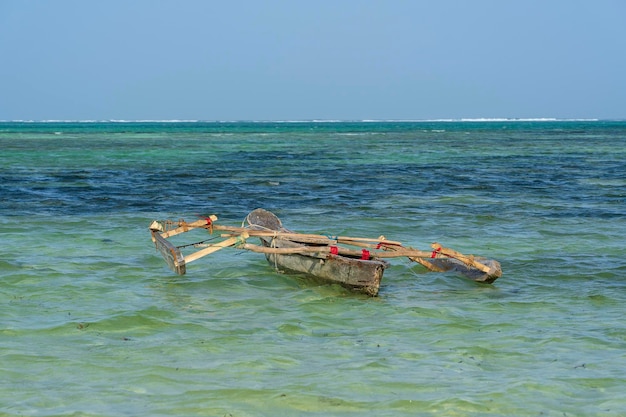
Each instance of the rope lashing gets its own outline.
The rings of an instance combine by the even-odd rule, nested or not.
[[[204,220],[206,220],[206,224],[210,233],[213,234],[213,222],[211,218],[209,217],[205,217]]]
[[[245,237],[241,235],[239,236],[238,236],[235,244],[234,245],[236,248],[241,249],[245,245],[246,241],[246,237]]]

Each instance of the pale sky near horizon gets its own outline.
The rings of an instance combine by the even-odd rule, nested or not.
[[[418,0],[217,1],[187,0],[165,1],[150,0],[70,1],[0,0],[0,120],[314,120],[482,118],[581,118],[626,119],[626,0],[426,1]]]

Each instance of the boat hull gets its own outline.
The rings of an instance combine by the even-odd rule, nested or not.
[[[281,254],[269,253],[265,255],[269,263],[278,271],[290,273],[299,273],[324,282],[338,284],[346,288],[372,296],[378,295],[379,290],[384,272],[388,265],[385,261],[381,261],[354,259],[338,255],[311,256],[296,254],[285,255]],[[263,244],[268,247],[285,247],[276,238],[273,243],[263,240]]]
[[[378,295],[379,290],[384,271],[389,266],[388,262],[381,260],[369,260],[329,253],[328,246],[320,244],[320,252],[312,252],[304,254],[286,254],[269,252],[265,254],[268,261],[275,269],[282,272],[303,274],[316,280],[336,284],[372,296]],[[274,214],[264,209],[256,209],[247,216],[246,221],[252,229],[278,232],[290,232]],[[311,247],[312,243],[275,237],[265,237],[260,238],[262,245],[268,248],[301,248],[305,246]]]

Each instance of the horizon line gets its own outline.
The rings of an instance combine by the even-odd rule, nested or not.
[[[443,118],[421,119],[295,119],[291,120],[287,119],[246,119],[220,120],[198,119],[42,119],[38,120],[34,119],[24,119],[0,120],[0,123],[351,123],[403,123],[438,122],[556,122],[579,121],[624,121],[626,119],[614,118],[557,118],[549,117],[527,118],[503,118],[495,117],[493,118]]]

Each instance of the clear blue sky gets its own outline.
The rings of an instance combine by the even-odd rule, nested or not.
[[[0,120],[153,119],[253,120],[491,118],[626,118],[626,0],[472,0],[398,0],[362,1],[352,0],[280,1],[144,0],[70,1],[0,0]]]

